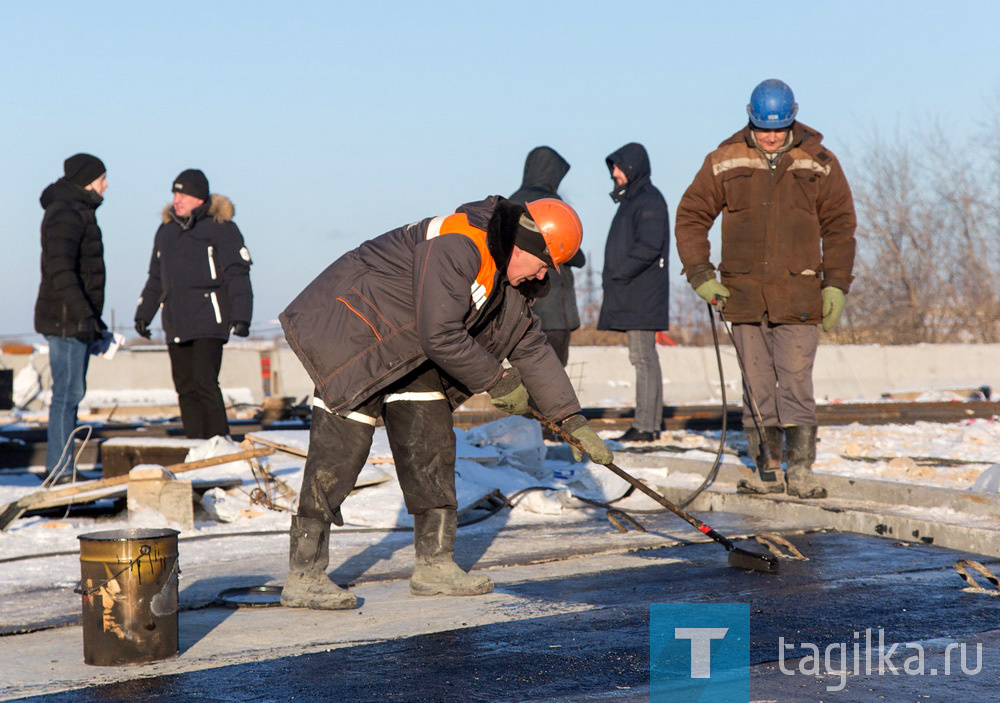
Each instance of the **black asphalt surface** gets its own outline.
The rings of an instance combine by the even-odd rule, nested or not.
[[[556,602],[576,602],[596,606],[593,610],[469,628],[311,654],[94,687],[25,699],[29,701],[93,703],[109,701],[180,702],[351,701],[476,702],[561,700],[641,700],[649,685],[649,604],[653,602],[747,602],[753,606],[751,656],[756,676],[752,699],[816,701],[826,682],[802,681],[802,698],[774,692],[775,685],[791,685],[768,664],[777,660],[778,638],[820,645],[852,641],[853,632],[882,627],[894,643],[968,637],[1000,627],[1000,599],[961,593],[964,584],[951,567],[957,559],[972,556],[925,545],[909,545],[882,539],[833,533],[805,535],[791,539],[812,561],[783,563],[777,575],[744,572],[726,567],[725,551],[713,543],[634,553],[631,568],[560,579],[527,582],[505,587],[505,591]],[[996,667],[987,666],[979,677],[923,678],[918,682],[927,700],[952,701],[959,691],[984,701],[1000,698]],[[821,697],[828,702],[895,700],[871,691],[864,680],[849,680],[845,690]],[[667,563],[663,557],[690,559],[691,563]],[[996,571],[998,562],[979,559]]]

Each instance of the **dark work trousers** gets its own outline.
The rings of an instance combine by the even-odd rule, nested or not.
[[[543,330],[549,344],[555,351],[559,360],[564,368],[568,361],[568,356],[570,343],[571,331],[564,329],[548,329],[550,330]]]
[[[456,443],[450,406],[445,396],[437,368],[426,364],[349,412],[333,413],[326,409],[318,399],[314,400],[309,446],[297,512],[299,516],[342,525],[341,505],[353,488],[369,454],[377,416],[383,419],[408,513],[414,514],[437,508],[457,509],[454,472],[456,457]]]
[[[733,338],[741,359],[744,373],[743,423],[746,430],[754,427],[754,402],[759,413],[762,426],[803,425],[817,426],[816,408],[812,375],[819,336],[818,326],[810,324],[770,324],[766,318],[759,324],[741,323],[732,325]]]
[[[185,342],[168,344],[173,380],[178,395],[183,427],[186,437],[194,439],[204,439],[219,435],[229,435],[229,428],[225,407],[218,380],[222,359],[224,341],[220,339],[196,339]]]

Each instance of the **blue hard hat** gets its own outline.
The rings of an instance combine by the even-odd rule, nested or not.
[[[756,127],[764,129],[780,129],[787,128],[794,122],[798,107],[791,88],[781,80],[769,79],[760,83],[753,91],[747,109],[751,123]]]

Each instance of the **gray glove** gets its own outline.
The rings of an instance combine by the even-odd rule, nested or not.
[[[562,428],[579,441],[587,455],[596,463],[604,465],[612,463],[614,459],[613,453],[605,444],[582,415],[577,414],[571,416],[562,423]],[[571,444],[571,450],[576,461],[582,461],[583,453],[576,447]]]
[[[520,375],[516,369],[510,367],[495,385],[488,390],[494,406],[501,411],[514,415],[522,415],[528,412],[528,404],[529,396],[527,390],[523,384]]]

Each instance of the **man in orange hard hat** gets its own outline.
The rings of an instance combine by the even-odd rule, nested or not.
[[[571,384],[528,304],[545,290],[547,271],[569,260],[580,247],[582,228],[574,210],[558,199],[540,200],[523,207],[496,195],[460,206],[453,214],[425,219],[388,232],[343,255],[308,285],[280,316],[286,338],[316,384],[310,442],[298,507],[290,531],[290,571],[280,599],[285,606],[324,609],[355,608],[357,598],[328,579],[330,524],[344,525],[340,506],[351,490],[368,456],[377,417],[383,418],[408,512],[414,515],[415,566],[409,589],[416,595],[479,595],[493,590],[490,578],[466,573],[453,562],[457,509],[454,475],[456,452],[451,410],[473,394],[487,391],[496,407],[513,415],[527,412],[529,392],[540,411],[578,439],[594,462],[609,464],[614,457],[584,418]]]

